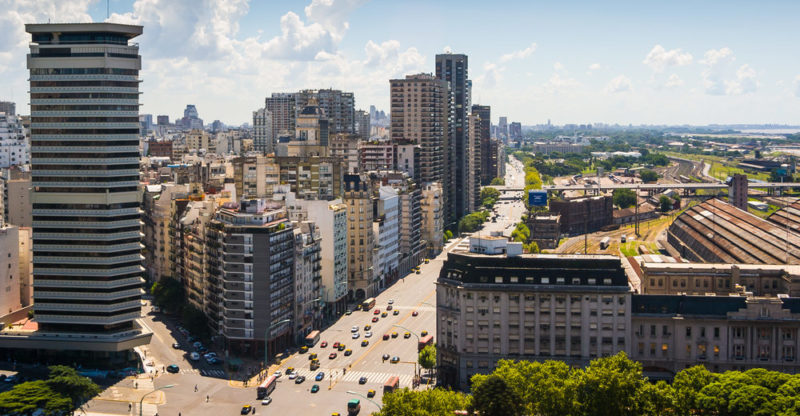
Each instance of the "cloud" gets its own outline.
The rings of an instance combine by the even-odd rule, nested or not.
[[[723,95],[727,92],[724,80],[724,74],[735,59],[732,50],[726,47],[717,50],[713,49],[706,51],[704,55],[704,59],[699,61],[707,67],[702,73],[704,87],[707,94],[714,95]]]
[[[531,45],[524,49],[516,51],[506,54],[502,55],[499,60],[501,63],[505,63],[515,59],[522,59],[527,57],[533,54],[537,48],[537,43],[532,43]]]
[[[605,89],[605,93],[618,93],[627,92],[632,90],[632,84],[629,78],[623,75],[619,75],[611,80],[607,85]]]
[[[588,66],[589,71],[595,71],[600,69],[601,67],[602,66],[598,63],[593,63]]]
[[[655,45],[642,62],[649,66],[656,72],[662,72],[665,68],[675,66],[681,66],[686,65],[692,62],[693,58],[691,54],[687,52],[685,53],[680,49],[665,50],[663,46],[659,45]]]
[[[562,71],[565,69],[564,65],[559,62],[555,62],[553,66],[554,70],[557,71]]]
[[[563,76],[558,73],[553,73],[546,83],[541,86],[548,92],[552,94],[553,93],[561,93],[576,89],[581,86],[581,83],[575,79],[567,76]]]
[[[684,85],[684,81],[676,74],[672,73],[669,77],[665,83],[664,82],[664,87],[669,88],[676,88],[681,86]]]
[[[758,82],[756,76],[757,74],[755,70],[747,64],[743,64],[737,71],[735,80],[725,82],[726,88],[726,93],[729,95],[738,95],[751,93],[756,91],[758,87]]]
[[[800,75],[797,75],[794,80],[793,83],[795,88],[795,92],[794,92],[796,97],[800,98]]]

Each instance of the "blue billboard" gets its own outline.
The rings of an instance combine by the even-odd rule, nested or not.
[[[529,206],[546,207],[547,203],[548,196],[547,195],[547,191],[537,190],[529,190],[528,203]]]

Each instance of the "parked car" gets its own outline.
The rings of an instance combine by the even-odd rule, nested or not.
[[[396,338],[398,337],[398,333],[396,332],[392,332],[391,336],[392,338]]]
[[[177,343],[173,343],[172,346],[173,349],[180,349],[181,347],[181,345],[180,344],[176,342]]]
[[[340,344],[339,342],[335,342],[332,347],[334,348],[338,348]],[[356,330],[355,332],[357,332]],[[357,330],[357,327],[356,328]]]
[[[196,352],[191,352],[190,355],[190,359],[193,361],[199,361],[200,359],[200,354]]]
[[[381,312],[381,317],[387,317],[388,315],[388,313],[387,312],[383,312],[382,314]]]
[[[387,334],[384,334],[382,339],[384,340],[388,340],[390,338],[390,334],[389,333],[385,333]]]
[[[388,302],[389,305],[391,305],[395,302],[394,301],[393,299],[389,299]]]
[[[338,348],[338,351],[344,351],[346,347],[345,344],[340,344]]]
[[[365,340],[362,341],[361,344],[362,347],[365,347],[369,345],[369,341],[365,339]]]
[[[404,338],[410,338],[411,336],[412,335],[408,332],[405,332],[404,334]]]

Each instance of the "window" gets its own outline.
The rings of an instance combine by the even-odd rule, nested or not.
[[[714,357],[717,358],[719,357],[720,351],[719,345],[714,345],[713,349]]]
[[[663,357],[667,357],[668,355],[669,347],[667,343],[663,343],[661,347]]]
[[[714,327],[714,335],[713,335],[715,339],[718,339],[720,335],[720,328],[718,327]]]
[[[542,277],[541,279],[541,283],[544,284],[549,284],[549,278],[545,277]]]
[[[691,338],[692,334],[692,328],[690,327],[686,327],[686,338]]]
[[[665,336],[669,336],[670,334],[668,330],[668,326],[667,325],[663,325],[662,328],[662,335]]]
[[[652,337],[656,336],[656,325],[651,325],[650,328],[650,336]]]
[[[705,337],[705,327],[701,327],[700,330],[700,337]]]
[[[743,338],[744,336],[744,328],[738,327],[736,327],[732,329],[734,338]]]
[[[656,344],[654,343],[650,343],[650,356],[654,356],[656,351]]]
[[[495,283],[503,283],[503,277],[499,276],[496,276],[495,279]]]

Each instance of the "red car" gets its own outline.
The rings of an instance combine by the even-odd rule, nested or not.
[[[390,338],[390,334],[388,333],[387,333],[383,335],[383,340],[388,340]]]
[[[325,341],[323,341],[320,345],[321,348],[323,348],[327,347],[328,343]]]
[[[333,352],[329,354],[329,359],[335,359],[337,357],[337,353]]]
[[[375,309],[373,313],[375,314],[373,315],[379,315],[380,313],[380,309]]]
[[[375,323],[373,322],[378,322],[379,318],[376,316],[372,318],[372,322]]]
[[[412,316],[418,316],[418,312],[417,311],[413,311],[412,314]]]
[[[340,344],[339,342],[335,342],[333,345],[333,348],[338,348]]]

